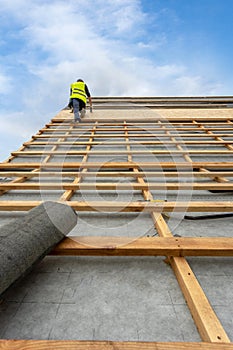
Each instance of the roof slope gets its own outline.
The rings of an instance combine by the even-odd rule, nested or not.
[[[59,113],[5,162],[0,164],[0,192],[0,226],[46,200],[64,201],[78,212],[79,220],[71,235],[55,248],[32,273],[4,296],[0,321],[3,325],[1,337],[7,339],[77,339],[81,340],[170,342],[171,349],[180,349],[180,341],[184,348],[195,348],[195,341],[201,347],[214,349],[214,343],[227,343],[233,348],[232,295],[231,291],[233,244],[232,232],[233,223],[230,215],[233,211],[232,193],[233,189],[233,120],[232,97],[165,98],[133,98],[99,97],[94,99],[94,113],[88,113],[80,124],[73,124],[73,116],[67,108]],[[143,349],[156,345],[136,343],[123,346]],[[44,343],[44,348],[60,345],[52,343]],[[86,349],[91,343],[81,343]],[[100,343],[102,349],[110,344]],[[169,264],[163,264],[164,255]]]

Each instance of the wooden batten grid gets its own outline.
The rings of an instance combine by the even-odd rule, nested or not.
[[[129,243],[126,237],[78,237],[66,238],[52,250],[51,255],[130,256],[166,256],[166,261],[171,265],[202,339],[201,343],[182,343],[98,342],[72,341],[0,340],[0,349],[21,348],[46,349],[162,349],[233,349],[233,346],[186,259],[186,256],[233,256],[233,238],[213,237],[206,238],[174,237],[163,215],[172,212],[208,212],[219,213],[224,212],[233,213],[233,201],[177,201],[158,200],[155,195],[158,190],[171,191],[175,195],[180,191],[190,192],[201,191],[233,191],[233,123],[231,119],[213,117],[209,118],[175,117],[163,119],[144,119],[122,118],[118,120],[100,118],[95,121],[94,117],[85,119],[79,124],[74,124],[68,115],[56,117],[21,147],[18,151],[12,152],[11,157],[0,165],[0,177],[7,177],[9,181],[0,183],[0,211],[27,211],[41,203],[40,191],[60,191],[57,200],[66,203],[78,211],[93,212],[149,212],[158,236],[138,238]],[[116,191],[131,192],[140,192],[143,200],[130,202],[92,201],[75,200],[73,196],[84,191]],[[23,191],[32,191],[38,196],[36,201],[25,200],[21,201],[15,200],[14,195],[18,190]],[[230,103],[226,97],[222,102],[218,99],[213,99],[211,103]],[[204,100],[200,99],[189,103],[202,104]],[[129,180],[125,183],[120,180],[125,177]],[[146,103],[150,103],[150,99],[141,99]],[[179,109],[187,102],[182,100]],[[169,102],[175,104],[179,102],[175,99]],[[165,103],[162,99],[155,103]],[[101,98],[95,101],[103,102]]]

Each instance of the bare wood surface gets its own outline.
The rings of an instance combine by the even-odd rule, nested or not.
[[[153,211],[159,213],[174,211],[175,212],[186,212],[184,211],[193,212],[233,212],[233,201],[219,202],[152,202],[148,202],[144,201],[140,202],[124,202],[98,201],[80,202],[74,201],[61,202],[70,205],[75,211],[89,211],[96,212],[94,211],[107,212],[143,212],[141,211],[149,212]],[[13,201],[0,201],[0,211],[27,211],[41,204],[42,201]]]
[[[64,182],[52,183],[20,183],[13,182],[9,183],[0,183],[0,190],[52,190],[103,190],[120,190],[124,191],[137,190],[171,190],[175,191],[180,190],[224,190],[233,191],[233,183],[228,182],[226,183],[218,183],[214,182],[210,183],[167,183],[163,182],[159,183],[153,183],[155,182],[141,184],[137,183],[84,183],[76,182],[68,183]]]
[[[208,172],[204,169],[200,169],[200,171],[193,170],[193,171],[158,171],[141,171],[136,173],[131,171],[97,171],[99,172],[93,171],[86,173],[81,172],[77,171],[59,171],[61,170],[50,172],[52,171],[39,171],[35,172],[27,171],[0,171],[0,177],[20,177],[18,176],[26,177],[30,176],[30,178],[43,177],[75,177],[79,175],[84,178],[87,177],[131,177],[135,178],[144,177],[148,178],[153,177],[157,177],[161,178],[168,177],[191,177],[206,178],[220,176],[233,177],[233,171],[208,171]]]
[[[140,140],[140,142],[139,142],[135,140],[129,140],[132,146],[137,144],[144,145],[173,145],[178,143],[182,143],[186,145],[208,145],[215,146],[229,144],[233,144],[233,140],[220,141],[216,140],[201,140],[201,136],[199,140],[185,140],[185,141],[181,138],[178,142],[177,140],[171,141],[167,141]],[[103,145],[103,141],[86,141],[88,142],[82,141],[65,141],[61,143],[66,146],[93,145]],[[36,141],[26,142],[25,141],[24,146],[30,147],[28,146],[45,146],[56,145],[60,145],[62,144],[58,141],[54,141],[50,140],[52,141]],[[126,143],[123,141],[112,141],[106,140],[105,142],[104,140],[104,145],[123,145]]]
[[[81,133],[73,133],[69,136],[65,137],[63,133],[57,134],[53,133],[50,135],[41,135],[43,134],[32,136],[33,141],[34,140],[41,139],[49,139],[60,138],[61,136],[65,138],[74,138],[75,140],[80,139],[87,139],[88,137],[88,133],[84,134],[85,133],[79,134]],[[151,139],[155,137],[161,140],[165,138],[166,140],[167,136],[167,135],[160,133],[156,134],[155,133],[151,134],[132,134],[129,136],[135,138],[139,139],[135,142],[140,142],[142,141],[138,141],[142,138],[151,138]],[[178,136],[182,139],[183,137],[194,138],[208,138],[212,141],[211,135],[209,134],[204,133],[204,131],[198,131],[198,129],[196,133],[186,133]],[[102,134],[100,135],[96,135],[95,138],[102,138],[106,139],[115,138],[121,138],[124,136],[117,134],[119,135],[113,134]],[[220,137],[229,137],[229,133],[218,133],[220,134],[215,134],[215,136]],[[111,136],[114,135],[116,136]]]
[[[155,137],[159,139],[166,138],[168,136],[164,133],[151,133],[147,132],[149,133],[138,133],[130,134],[129,137],[132,138],[136,138],[140,140],[142,138],[151,138]],[[49,132],[49,129],[43,134],[32,136],[32,139],[41,139],[46,138],[46,139],[50,138],[54,139],[55,138],[59,138],[64,136],[64,133],[60,131],[60,133],[58,128],[57,131],[51,132]],[[100,138],[107,139],[120,138],[124,138],[124,135],[122,131],[120,135],[120,133],[115,133],[97,134],[95,135],[95,139],[102,139]],[[179,134],[179,138],[186,137],[197,137],[195,138],[202,137],[210,137],[211,139],[211,135],[205,134],[204,131],[198,131],[198,129],[193,133],[189,133]],[[71,136],[66,136],[66,138],[85,139],[87,139],[90,134],[90,132],[82,132],[84,133],[77,132],[73,132]],[[229,133],[224,132],[226,133],[220,133],[214,135],[217,137],[229,137]]]
[[[187,256],[233,256],[233,238],[222,238],[210,237],[206,238],[180,237],[150,237],[136,238],[130,237],[107,237],[79,236],[73,237],[66,237],[66,238],[56,246],[50,254],[53,255],[71,255],[106,256],[174,256],[178,257]]]
[[[83,168],[98,169],[109,169],[113,168],[118,169],[127,169],[135,167],[143,169],[175,169],[179,170],[195,168],[221,169],[233,169],[233,162],[198,162],[194,162],[190,163],[186,162],[131,162],[89,162],[85,163],[79,162],[60,163],[52,162],[44,164],[39,162],[27,163],[0,163],[0,169],[27,169],[29,168],[54,169],[54,168],[62,170],[63,169],[77,169],[81,167]]]
[[[132,127],[132,125],[127,126],[127,131],[130,132],[137,132],[142,131],[154,133],[161,131],[170,131],[175,132],[184,131],[198,131],[198,128],[193,126],[184,127],[180,127],[173,124],[169,124],[168,128],[166,124],[161,122],[161,124],[155,124],[156,126],[151,127],[150,124],[142,124],[140,127],[140,124],[135,125],[135,127]],[[54,123],[53,123],[44,128],[40,130],[43,132],[67,132],[69,124],[67,124],[67,128],[64,124],[61,128],[59,124],[57,128]],[[123,125],[116,124],[112,124],[112,127],[107,128],[107,127],[102,128],[104,127],[99,126],[97,131],[100,132],[111,132],[122,133],[123,129],[119,128],[119,127]],[[224,126],[220,127],[216,127],[217,124],[212,124],[216,126],[212,127],[211,125],[211,130],[214,131],[233,131],[233,127],[229,126]],[[90,128],[85,128],[85,129],[81,131],[90,131]],[[163,129],[160,127],[163,126]]]
[[[186,121],[169,121],[164,118],[161,118],[161,120],[157,120],[153,123],[151,121],[149,122],[150,123],[137,120],[137,121],[130,120],[125,119],[123,122],[121,121],[113,123],[112,121],[106,122],[108,121],[100,122],[98,120],[98,128],[101,127],[105,128],[110,127],[113,125],[125,126],[130,127],[142,127],[148,124],[151,128],[151,126],[156,127],[159,121],[160,121],[166,126],[169,127],[169,126],[180,127],[188,126],[192,127],[193,125],[193,120],[195,120],[195,118],[190,119],[188,117]],[[232,126],[231,122],[228,117],[223,119],[215,121],[209,121],[207,120],[202,122],[203,125],[217,126],[221,126],[222,125],[226,127],[227,126],[231,127]],[[46,127],[53,126],[55,127],[60,125],[60,122],[55,119],[54,118],[53,122],[46,123]],[[70,124],[69,120],[65,118],[62,124],[62,126],[69,126]],[[88,123],[89,119],[90,118],[85,118],[85,123]]]
[[[154,150],[133,150],[129,151],[125,150],[115,150],[108,151],[110,150],[101,150],[97,151],[87,150],[76,151],[78,150],[56,151],[51,150],[33,151],[26,151],[12,152],[11,154],[14,156],[33,156],[52,155],[57,156],[55,155],[73,156],[89,154],[94,155],[114,155],[114,154],[125,155],[129,154],[136,155],[148,155],[153,154],[157,155],[172,154],[179,154],[181,155],[185,153],[190,154],[196,154],[200,155],[205,154],[216,155],[220,154],[221,155],[233,155],[233,150],[222,150],[218,149],[212,150],[199,150],[195,149],[183,150]]]
[[[196,322],[197,327],[201,336],[203,340],[211,342],[230,342],[230,341],[224,329],[223,328],[209,303],[209,302],[200,285],[190,267],[185,259],[181,257],[171,257],[170,262],[188,304],[191,312]]]
[[[233,350],[233,343],[211,343],[201,342],[197,343],[185,342],[126,342],[100,341],[92,341],[64,340],[6,340],[2,339],[0,342],[0,349],[3,350]]]
[[[103,117],[103,110],[100,110],[97,116],[97,111],[95,111],[95,118],[91,118],[89,117],[85,119],[85,123],[92,123],[98,120],[98,122],[118,122],[116,123],[122,122],[126,120],[130,122],[135,122],[135,119],[141,122],[149,122],[159,120],[161,120],[162,115],[165,115],[165,111],[159,111],[161,116],[155,117],[157,116],[146,117],[143,119],[139,117],[135,118],[135,113],[132,113],[132,116],[116,117],[115,110],[109,113],[110,110],[105,110],[108,116]],[[173,122],[174,121],[180,122],[181,121],[193,120],[193,115],[180,115],[174,116],[174,109],[170,108],[165,117],[167,121]],[[222,121],[226,120],[226,114],[221,116],[211,116],[209,112],[208,114],[204,116],[198,115],[200,116],[195,116],[195,120],[200,121]],[[57,122],[61,123],[66,120],[72,122],[72,118],[66,117],[57,117],[52,119],[53,122]],[[232,111],[228,110],[231,114],[230,113],[228,117],[232,119],[232,115]],[[195,108],[188,110],[189,114],[193,110],[197,113]],[[112,119],[109,118],[110,114],[112,114]],[[206,111],[207,112],[211,111],[208,108]],[[169,112],[172,114],[169,117]],[[212,112],[216,112],[216,108],[215,110]],[[134,110],[131,111],[134,112]],[[173,116],[172,113],[173,111]]]

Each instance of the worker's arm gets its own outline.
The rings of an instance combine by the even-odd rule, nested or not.
[[[91,96],[88,97],[90,107],[90,111],[92,114],[92,101]]]
[[[92,112],[92,101],[90,92],[87,85],[85,83],[85,91],[89,101],[90,108],[90,112]]]

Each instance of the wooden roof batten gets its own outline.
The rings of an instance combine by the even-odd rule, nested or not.
[[[162,96],[160,97],[94,97],[95,108],[106,109],[110,109],[114,108],[121,109],[128,109],[136,107],[161,108],[211,108],[229,108],[233,107],[233,96],[208,96],[186,97],[180,97]]]
[[[233,148],[233,97],[229,96],[201,97],[93,97],[94,109],[93,115],[88,114],[80,124],[74,125],[69,110],[62,110],[51,121],[4,162],[0,164],[0,176],[8,176],[10,181],[0,184],[0,211],[27,211],[41,203],[41,198],[36,201],[7,199],[1,199],[6,193],[11,194],[18,190],[25,191],[31,189],[37,193],[41,190],[61,190],[62,194],[58,200],[66,203],[78,211],[90,212],[94,211],[149,212],[159,236],[138,239],[128,245],[124,237],[77,237],[73,239],[66,238],[49,254],[53,255],[134,256],[164,255],[173,270],[202,340],[198,343],[188,342],[135,342],[26,340],[0,340],[0,349],[102,349],[148,350],[153,349],[165,350],[198,349],[233,349],[233,345],[212,307],[187,261],[185,256],[233,256],[233,237],[202,238],[178,237],[174,236],[164,218],[164,214],[171,211],[210,212],[233,212],[233,201],[193,201],[187,202],[157,201],[152,191],[162,187],[168,190],[177,191],[185,189],[194,191],[205,190],[233,190],[232,178],[233,168],[232,152]],[[72,196],[82,190],[115,190],[118,186],[121,191],[140,191],[144,200],[127,203],[121,202],[74,201]],[[126,148],[121,152],[125,160],[106,162],[89,160],[91,156],[119,154],[119,143]],[[108,183],[109,176],[120,178],[125,175],[134,180],[133,184]],[[109,141],[113,150],[108,152],[94,148]],[[172,177],[172,182],[151,181],[150,177]],[[134,150],[135,143],[146,147],[145,141],[149,141],[150,149]],[[200,182],[191,181],[187,183],[180,180],[189,174]],[[155,156],[153,161],[137,160],[140,155]],[[91,176],[96,180],[91,183],[83,182],[87,176]],[[72,150],[72,147],[82,146],[86,147],[82,151]],[[63,147],[68,143],[68,152],[59,150],[59,146]],[[72,178],[67,182],[60,179],[68,175]],[[33,182],[47,176],[46,182]],[[59,183],[54,180],[58,173],[60,178]],[[171,160],[165,161],[163,156],[169,156]],[[89,247],[85,244],[86,240],[93,244]],[[59,156],[63,156],[61,161],[55,160]],[[43,147],[39,151],[32,147]],[[155,109],[156,115],[149,113]],[[103,179],[100,184],[98,178]]]

